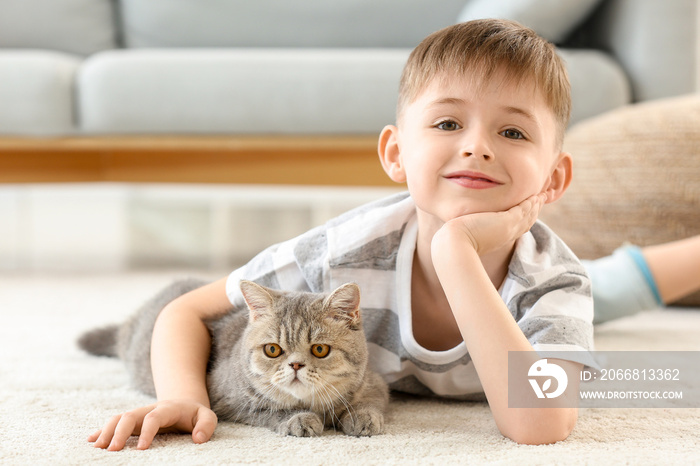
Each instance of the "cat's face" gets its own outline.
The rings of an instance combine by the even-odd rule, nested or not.
[[[327,297],[309,293],[281,293],[245,281],[241,288],[251,311],[250,323],[244,341],[248,356],[247,362],[251,380],[259,392],[282,404],[292,406],[300,403],[308,407],[334,405],[359,385],[364,376],[367,360],[366,342],[361,327],[359,305],[359,290],[356,285],[344,285]]]

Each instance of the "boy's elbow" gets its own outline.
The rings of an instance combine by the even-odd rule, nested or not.
[[[545,412],[540,416],[523,416],[524,418],[505,429],[501,429],[501,433],[506,437],[519,444],[528,445],[541,445],[552,444],[567,439],[576,425],[578,409],[562,409],[554,416]]]

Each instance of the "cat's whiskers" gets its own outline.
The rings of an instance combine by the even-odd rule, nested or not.
[[[310,409],[315,412],[318,412],[318,409],[315,409],[316,405],[316,394],[318,391],[316,386],[312,386],[311,404]],[[319,392],[319,402],[322,408],[321,410],[323,417],[322,421],[324,426],[326,425],[326,412],[324,400],[322,398]]]
[[[327,392],[324,386],[319,387],[314,389],[315,392],[318,392],[319,396],[321,410],[323,414],[323,421],[326,426],[326,417],[327,413],[331,416],[331,424],[335,427],[335,422],[337,418],[335,411],[333,402],[331,398]],[[314,411],[318,410],[317,406],[315,410],[313,406]]]
[[[236,418],[235,417],[234,422],[238,422],[242,414],[244,414],[246,418],[256,416],[254,417],[258,417],[258,413],[261,409],[259,405],[259,400],[256,400],[252,395],[246,399],[246,402],[239,407]]]
[[[324,395],[327,397],[319,399],[324,407],[326,403],[331,407],[335,405],[334,401],[332,396],[325,391],[325,385],[328,383],[319,375],[317,371],[309,370],[306,377],[309,383],[312,390],[312,399],[309,405],[310,409],[315,409],[316,403],[313,398],[314,394]],[[325,412],[326,408],[321,407]],[[324,391],[322,392],[318,389],[323,389]]]
[[[312,411],[315,404],[316,387],[312,385],[311,390],[311,403],[310,403]],[[325,427],[325,409],[323,412],[323,420],[322,420]]]
[[[354,409],[351,404],[341,392],[331,383],[323,381],[324,382],[321,386],[324,390],[329,401],[329,405],[334,417],[341,425],[340,418],[335,414],[335,410],[333,407],[337,404],[338,400],[344,407],[351,419],[355,417]],[[330,391],[331,389],[337,395],[334,397],[331,395]],[[335,397],[336,402],[332,401]],[[323,379],[319,375],[319,378]]]
[[[250,423],[252,423],[252,419],[261,419],[264,412],[269,419],[273,414],[267,405],[267,404],[276,399],[276,393],[280,390],[273,384],[268,383],[260,390],[256,389],[251,396],[248,396],[245,404],[240,407],[234,422],[237,422],[243,413],[247,417],[251,417]]]

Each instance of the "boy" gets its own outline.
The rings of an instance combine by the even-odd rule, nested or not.
[[[140,434],[138,448],[147,448],[158,431],[191,431],[195,443],[208,441],[218,421],[209,407],[205,377],[210,340],[202,320],[244,304],[236,286],[242,277],[275,288],[323,291],[352,280],[363,289],[362,307],[373,367],[397,390],[466,398],[484,392],[501,433],[519,443],[542,444],[566,439],[576,423],[577,408],[517,409],[508,407],[507,381],[508,351],[529,351],[537,361],[535,349],[591,350],[593,309],[589,281],[580,262],[552,232],[536,220],[542,204],[560,199],[571,181],[571,157],[560,149],[570,110],[569,86],[565,69],[553,46],[514,22],[487,19],[453,26],[428,36],[413,52],[402,75],[396,126],[386,126],[381,133],[378,146],[381,163],[391,180],[407,183],[410,195],[394,196],[360,208],[292,240],[273,246],[227,277],[174,300],[162,312],[154,329],[151,359],[159,402],[113,418],[89,439],[98,447],[119,451],[131,434]],[[559,361],[570,370],[580,368],[582,361]]]

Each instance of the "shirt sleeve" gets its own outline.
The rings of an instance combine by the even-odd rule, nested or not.
[[[227,295],[231,303],[236,307],[245,305],[238,283],[243,279],[252,281],[272,289],[320,292],[324,290],[324,278],[327,274],[327,245],[325,239],[325,225],[313,229],[293,239],[271,246],[260,253],[243,266],[233,271],[227,279],[226,288]]]
[[[502,294],[504,300],[523,333],[536,351],[540,353],[554,351],[581,352],[581,358],[566,357],[588,365],[589,361],[587,353],[593,349],[593,303],[590,280],[582,264],[561,240],[542,224],[537,223],[529,235],[520,239],[510,264],[508,275]]]

